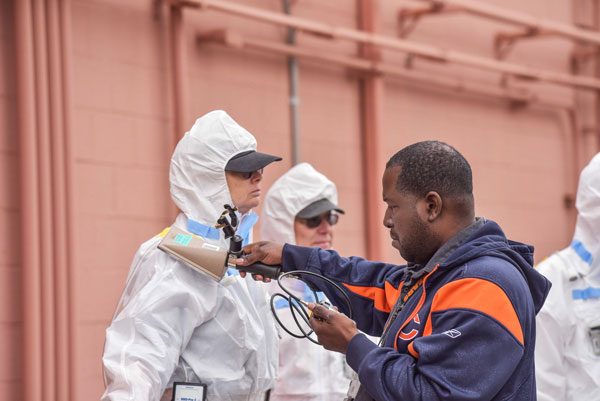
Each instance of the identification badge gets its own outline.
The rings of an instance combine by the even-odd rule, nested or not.
[[[593,351],[596,356],[600,356],[600,325],[597,326],[591,327],[590,327],[588,332],[591,340],[592,346]]]
[[[360,383],[358,378],[358,374],[355,372],[353,372],[352,376],[347,393],[347,397],[343,400],[346,401],[351,401],[355,399],[357,395],[358,391],[360,387]]]
[[[195,383],[175,382],[173,384],[173,396],[172,401],[206,401],[206,384]]]

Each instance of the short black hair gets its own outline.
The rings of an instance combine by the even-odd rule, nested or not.
[[[401,170],[396,185],[397,191],[405,191],[418,196],[424,196],[430,191],[434,191],[443,197],[452,197],[473,196],[472,172],[469,163],[456,149],[445,143],[438,141],[423,141],[405,147],[392,156],[386,164],[386,168],[400,166]]]

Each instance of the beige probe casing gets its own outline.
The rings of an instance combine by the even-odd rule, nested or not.
[[[159,244],[158,248],[195,269],[203,272],[209,275],[217,281],[221,281],[227,270],[228,250],[209,243],[200,237],[175,227],[171,227]]]

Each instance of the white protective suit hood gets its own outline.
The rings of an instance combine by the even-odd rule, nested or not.
[[[222,231],[214,227],[226,204],[233,205],[225,174],[225,167],[230,158],[239,153],[257,148],[257,142],[251,134],[232,119],[224,110],[214,110],[198,118],[192,127],[178,143],[171,159],[169,178],[171,197],[183,214],[179,215],[174,225],[182,229],[204,237],[206,241],[228,250],[229,242]],[[127,284],[116,309],[115,316],[128,303],[131,297],[152,278],[150,270],[145,274],[136,274],[131,270],[127,280]],[[251,219],[247,228],[251,229],[255,220]],[[194,222],[200,223],[193,227],[189,225]],[[196,229],[205,229],[205,232],[200,232]]]
[[[347,391],[352,370],[346,365],[344,354],[326,350],[322,346],[311,343],[307,340],[294,338],[280,328],[279,333],[279,377],[270,398],[273,401],[331,401],[344,399]],[[301,163],[292,168],[278,179],[270,188],[265,198],[260,218],[261,239],[265,240],[295,244],[294,220],[298,212],[314,202],[324,198],[337,205],[337,190],[335,184],[307,163]],[[286,300],[278,299],[274,304],[278,318],[292,331],[299,332]],[[307,301],[316,301],[307,287],[300,280],[284,280],[285,286],[297,296]],[[277,282],[271,282],[269,288],[270,294],[282,292]],[[327,299],[321,294],[322,299]]]
[[[194,125],[179,142],[171,159],[170,174],[170,190],[172,199],[179,208],[188,218],[208,226],[214,226],[224,209],[225,204],[233,205],[225,174],[225,167],[230,158],[241,152],[257,149],[257,143],[255,139],[249,132],[234,121],[225,111],[217,110],[208,113],[197,119]]]
[[[591,161],[582,171],[580,177],[576,201],[576,206],[578,213],[574,237],[571,246],[581,258],[585,262],[585,266],[589,266],[589,270],[580,272],[596,283],[600,283],[600,153],[595,155]]]
[[[592,160],[581,172],[576,201],[578,214],[573,241],[569,247],[553,254],[538,265],[537,269],[552,282],[552,287],[541,310],[536,317],[536,340],[535,357],[537,398],[541,401],[551,401],[600,400],[600,355],[594,351],[598,346],[597,340],[593,335],[593,328],[600,327],[600,299],[598,286],[600,285],[600,152]]]
[[[278,340],[265,285],[250,279],[242,279],[235,269],[231,269],[220,282],[157,249],[162,233],[141,244],[132,262],[127,282],[111,324],[107,329],[103,360],[106,389],[101,401],[145,400],[149,401],[170,400],[173,382],[203,383],[207,385],[206,399],[212,401],[265,401],[265,391],[273,388],[277,375]],[[183,229],[206,229],[205,233],[191,231],[220,247],[229,247],[222,231],[213,227],[227,202],[232,204],[224,169],[230,158],[238,153],[257,149],[254,137],[222,111],[213,111],[199,118],[178,144],[171,161],[170,176],[172,199],[182,211],[173,225]],[[238,232],[244,227],[251,241],[251,229],[257,215],[248,212],[241,221]]]
[[[283,243],[295,244],[294,221],[296,214],[313,202],[324,198],[337,205],[338,198],[335,184],[307,163],[300,163],[292,168],[278,179],[271,187],[266,195],[261,215],[261,239]]]

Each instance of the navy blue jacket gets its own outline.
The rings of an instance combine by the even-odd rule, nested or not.
[[[409,291],[406,304],[392,324],[381,348],[361,334],[355,336],[348,345],[346,354],[349,365],[358,373],[361,384],[375,400],[478,400],[536,400],[534,364],[535,315],[540,310],[551,284],[533,269],[533,247],[507,240],[501,228],[494,221],[488,221],[469,236],[429,274]],[[357,257],[343,258],[334,251],[285,245],[283,253],[284,270],[306,270],[319,273],[343,285],[351,301],[355,320],[359,329],[371,335],[381,335],[388,317],[399,295],[405,273],[405,266],[368,261]],[[307,282],[323,291],[331,301],[347,314],[343,297],[322,280],[306,278]]]

